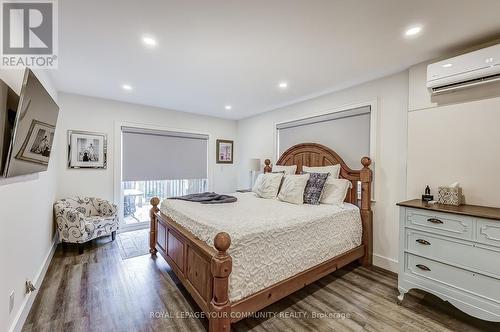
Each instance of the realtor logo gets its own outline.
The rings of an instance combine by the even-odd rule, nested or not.
[[[57,0],[19,1],[5,0],[1,0],[2,34],[2,49],[1,68],[17,68],[21,67],[42,68],[57,68]]]

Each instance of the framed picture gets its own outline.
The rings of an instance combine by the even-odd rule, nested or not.
[[[68,168],[100,168],[105,169],[107,165],[106,157],[107,147],[107,134],[91,132],[68,130]]]
[[[216,162],[219,163],[228,164],[232,164],[233,162],[233,153],[234,155],[233,146],[233,141],[229,140],[225,140],[217,139],[216,142]]]
[[[28,133],[20,149],[15,158],[17,159],[35,163],[44,165],[48,165],[50,155],[54,138],[55,126],[36,120],[32,120]]]

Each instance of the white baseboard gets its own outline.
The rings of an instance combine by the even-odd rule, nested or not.
[[[373,265],[377,266],[395,273],[398,273],[399,267],[398,261],[394,259],[386,257],[381,255],[375,254],[373,254]]]
[[[35,299],[37,292],[38,291],[36,291],[25,297],[18,312],[9,329],[9,332],[17,332],[21,331],[24,324]],[[41,286],[43,280],[59,242],[57,232],[54,237],[52,245],[45,259],[43,264],[34,279],[34,285],[38,290]]]

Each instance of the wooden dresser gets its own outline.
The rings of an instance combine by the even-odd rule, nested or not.
[[[399,203],[400,209],[400,243],[398,287],[400,292],[399,301],[403,301],[404,294],[413,288],[421,289],[433,294],[449,302],[461,310],[475,317],[491,321],[500,321],[500,209],[470,205],[454,206],[437,204],[429,205],[418,199]]]

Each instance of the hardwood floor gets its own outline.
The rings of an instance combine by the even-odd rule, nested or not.
[[[77,248],[70,248],[64,253],[59,245],[22,331],[205,331],[208,325],[206,320],[190,317],[199,310],[181,286],[176,284],[175,278],[166,262],[160,257],[154,260],[148,255],[122,260],[117,243],[108,238],[101,238],[86,246],[84,254],[78,255]],[[402,305],[396,305],[397,279],[394,274],[375,268],[371,270],[353,265],[331,274],[267,308],[260,314],[262,318],[247,318],[232,326],[235,331],[461,331],[500,331],[500,323],[491,323],[469,317],[436,297],[422,292],[411,291],[406,297]],[[330,315],[330,317],[312,317],[319,314]]]

